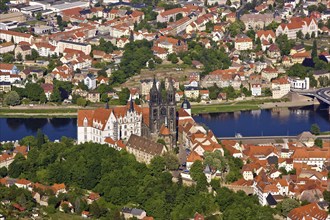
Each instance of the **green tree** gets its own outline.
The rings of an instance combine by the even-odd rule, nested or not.
[[[42,129],[38,129],[37,132],[36,138],[37,142],[37,147],[41,148],[40,147],[45,143],[45,136],[41,130]]]
[[[39,101],[42,94],[44,94],[44,91],[40,85],[35,83],[28,83],[25,88],[27,96],[30,100],[35,101]]]
[[[315,39],[313,42],[312,50],[311,54],[312,58],[314,58],[318,57],[317,48],[317,43]]]
[[[87,102],[85,98],[80,97],[78,98],[77,99],[77,105],[80,106],[85,107],[87,104]]]
[[[4,99],[4,103],[7,105],[13,106],[21,104],[20,103],[20,98],[19,94],[15,91],[10,91],[9,93],[5,94]]]
[[[318,80],[319,83],[321,87],[325,87],[330,85],[330,81],[328,77],[326,76],[320,76]]]
[[[282,55],[287,55],[289,54],[291,49],[294,47],[295,43],[293,40],[289,40],[287,36],[288,35],[283,34],[279,35],[276,39],[276,42],[278,45]]]
[[[280,24],[274,21],[273,21],[268,25],[266,26],[266,30],[273,30],[275,32],[277,28]]]
[[[3,12],[7,12],[9,9],[8,5],[6,3],[10,2],[8,1],[10,0],[0,0],[0,11]]]
[[[320,126],[319,128],[318,124],[313,124],[312,123],[311,128],[310,130],[312,134],[316,135],[320,134]]]
[[[62,98],[61,100],[61,95],[59,90],[58,88],[54,88],[54,89],[50,97],[50,100],[53,102],[61,102]]]
[[[314,39],[316,37],[315,32],[312,32],[311,37],[312,38]]]
[[[255,31],[251,29],[252,30],[248,30],[246,33],[246,35],[250,38],[254,40],[255,39],[255,35],[256,35]]]
[[[204,169],[202,162],[198,160],[193,163],[190,169],[190,175],[192,179],[196,182],[197,182],[197,188],[200,192],[200,190],[205,190],[207,185],[207,182],[205,174],[203,173]]]
[[[324,190],[323,193],[324,200],[328,202],[329,204],[330,202],[330,191],[326,190]]]
[[[176,13],[176,21],[177,21],[183,18],[183,17],[182,13],[178,13],[177,15]]]
[[[39,11],[36,15],[36,19],[40,21],[42,18],[42,13],[40,12]]]
[[[14,55],[9,53],[5,53],[4,55],[3,53],[2,61],[5,63],[13,63],[15,59]]]
[[[236,21],[230,24],[228,28],[229,34],[230,32],[231,37],[235,37],[238,34],[245,30],[245,26],[243,22],[238,20],[236,20]]]
[[[225,168],[226,164],[225,163],[224,158],[219,150],[214,152],[205,152],[204,155],[204,164],[210,165],[212,168],[216,168],[217,170],[221,171]]]
[[[309,33],[306,33],[305,38],[305,39],[309,40],[311,37]]]
[[[287,216],[290,211],[295,208],[299,207],[300,205],[298,201],[294,199],[287,198],[282,201],[283,202],[278,203],[276,209],[278,209],[281,213],[282,215]]]
[[[152,171],[154,174],[158,174],[164,171],[165,169],[166,164],[165,159],[166,158],[159,156],[157,156],[153,158],[150,163],[150,167]]]
[[[303,34],[301,30],[299,30],[296,34],[297,38],[299,39],[303,39]]]
[[[23,59],[23,57],[21,53],[18,53],[16,58],[18,61],[22,61]]]
[[[18,178],[22,172],[23,173],[26,169],[26,160],[22,154],[17,154],[15,157],[14,161],[9,165],[8,170],[8,175],[13,178]]]
[[[165,153],[163,157],[164,157],[165,163],[166,168],[170,170],[176,170],[178,168],[179,164],[179,160],[177,156],[174,153],[168,152],[166,153]]]
[[[323,143],[322,139],[318,138],[315,140],[315,145],[321,148],[323,147]]]
[[[7,176],[8,172],[7,168],[5,167],[1,167],[0,170],[0,177],[2,178],[6,176]]]
[[[122,106],[123,105],[127,104],[127,102],[130,96],[130,92],[128,88],[123,88],[118,94],[119,98],[119,102]]]
[[[175,53],[172,53],[167,56],[167,60],[172,62],[174,64],[178,63],[179,61]]]
[[[42,103],[46,103],[47,102],[47,98],[45,94],[46,93],[41,93],[39,99],[41,104]]]
[[[155,64],[153,60],[150,60],[148,63],[148,68],[151,70],[155,69]]]

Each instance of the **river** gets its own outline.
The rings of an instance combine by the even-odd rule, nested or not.
[[[244,136],[259,136],[296,135],[304,131],[308,131],[313,123],[317,123],[320,127],[322,131],[330,131],[330,117],[325,109],[321,107],[315,110],[313,106],[299,108],[283,109],[279,111],[269,110],[246,111],[230,113],[219,113],[203,114],[194,116],[195,121],[201,123],[209,128],[219,137],[229,137],[239,133]],[[51,140],[59,139],[64,136],[76,138],[77,133],[76,118],[0,118],[0,141],[6,140],[17,140],[29,135],[35,135],[39,127]]]

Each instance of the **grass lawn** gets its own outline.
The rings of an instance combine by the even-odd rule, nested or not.
[[[231,112],[243,110],[255,110],[259,109],[258,105],[248,104],[238,104],[230,105],[226,104],[228,105],[210,105],[196,106],[192,106],[192,113],[195,114],[206,113],[225,112]]]
[[[77,215],[69,214],[58,212],[54,214],[52,214],[50,215],[50,219],[53,220],[79,220],[83,219],[83,218]]]
[[[330,135],[330,131],[323,131],[325,132],[321,132],[320,135]]]
[[[42,114],[49,113],[76,113],[77,111],[77,109],[70,108],[56,109],[17,109],[1,108],[0,110],[0,114],[13,113],[32,113],[44,113]]]
[[[61,109],[17,109],[1,108],[0,111],[0,118],[4,118],[2,117],[9,118],[50,118],[48,117],[57,118],[55,117],[62,118],[72,118],[77,117],[77,109],[67,108],[66,110],[65,108]]]

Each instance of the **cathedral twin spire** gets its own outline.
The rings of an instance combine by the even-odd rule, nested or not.
[[[153,80],[153,84],[151,89],[150,90],[150,104],[154,104],[154,105],[162,103],[162,101],[169,102],[167,103],[175,104],[175,90],[172,79],[169,79],[169,85],[166,91],[166,100],[162,100],[162,96],[161,92],[162,88],[161,87],[157,88],[157,84],[155,76],[154,76]]]

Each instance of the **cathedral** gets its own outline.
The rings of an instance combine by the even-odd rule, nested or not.
[[[175,94],[176,92],[171,79],[167,90],[165,92],[165,88],[161,88],[161,86],[157,89],[156,79],[154,78],[152,87],[150,90],[149,113],[149,128],[151,136],[152,136],[164,139],[166,144],[172,146],[176,145],[177,124],[176,111],[176,107]],[[164,89],[164,92],[161,90]]]
[[[149,138],[156,142],[160,139],[162,139],[168,147],[172,148],[176,146],[177,134],[177,120],[175,94],[176,92],[171,80],[167,89],[161,87],[157,88],[156,78],[154,78],[152,87],[150,90],[150,97],[149,106],[145,106],[143,107],[135,104],[131,98],[128,102],[127,105],[110,108],[109,107],[96,109],[88,109],[78,110],[78,121],[77,119],[78,130],[77,135],[78,143],[82,143],[90,141],[103,144],[107,140],[117,141],[122,139],[125,143],[129,139],[132,134]]]

